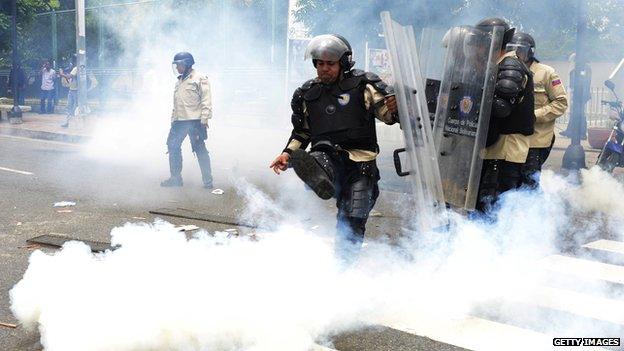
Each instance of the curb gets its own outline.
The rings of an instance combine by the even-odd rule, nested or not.
[[[13,128],[0,125],[0,135],[16,136],[34,139],[57,141],[71,143],[83,143],[89,140],[90,137],[82,135],[76,135],[52,132],[41,131],[17,128]]]

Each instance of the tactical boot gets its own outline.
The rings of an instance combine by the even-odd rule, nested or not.
[[[175,177],[173,176],[161,182],[160,185],[163,187],[179,187],[183,186],[183,182],[181,177]]]
[[[333,183],[326,172],[312,156],[303,150],[298,149],[292,152],[289,161],[299,178],[307,185],[321,198],[325,200],[332,198],[335,193]]]

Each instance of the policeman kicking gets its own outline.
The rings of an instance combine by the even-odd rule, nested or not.
[[[389,91],[387,85],[375,74],[353,69],[352,50],[347,40],[337,35],[322,35],[311,39],[304,58],[311,58],[318,75],[295,90],[291,103],[293,131],[284,150],[270,165],[276,174],[286,170],[291,165],[298,177],[321,198],[326,200],[335,197],[338,209],[337,224],[336,251],[339,257],[348,263],[356,259],[364,239],[366,222],[379,194],[378,186],[379,174],[376,163],[378,149],[375,125],[375,117],[389,125],[398,122],[396,101]],[[311,145],[311,151],[306,151],[307,145]]]
[[[189,136],[192,149],[196,156],[200,167],[204,188],[213,188],[213,181],[211,170],[210,157],[205,145],[207,137],[208,120],[212,117],[212,111],[210,85],[207,77],[203,76],[192,68],[195,62],[193,56],[187,52],[181,52],[175,55],[172,63],[174,72],[178,77],[174,92],[173,110],[171,117],[171,126],[167,141],[171,177],[160,183],[164,187],[179,187],[183,185],[181,173],[182,169],[182,160],[181,145],[184,139]]]

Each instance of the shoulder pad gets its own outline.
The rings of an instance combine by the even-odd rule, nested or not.
[[[320,84],[312,84],[309,89],[305,90],[302,89],[303,93],[303,99],[307,101],[311,101],[315,100],[319,98],[322,92],[322,89]]]
[[[366,72],[364,76],[364,79],[367,84],[371,84],[375,89],[384,95],[387,95],[392,93],[393,91],[392,87],[390,87],[376,74],[372,72]]]
[[[313,85],[318,83],[318,82],[317,78],[316,78],[306,81],[300,88],[301,90],[306,91],[312,88]]]
[[[357,69],[353,69],[352,71],[351,69],[351,75],[354,77],[358,77],[363,76],[367,73],[365,71]]]
[[[369,82],[373,83],[381,81],[381,79],[377,74],[370,72],[366,72],[365,75],[365,79]]]

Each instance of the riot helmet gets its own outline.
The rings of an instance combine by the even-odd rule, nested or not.
[[[180,52],[176,54],[175,55],[172,62],[172,67],[173,71],[176,76],[181,74],[178,70],[176,66],[181,65],[185,66],[183,75],[184,74],[189,71],[189,70],[195,62],[193,56],[188,52]]]
[[[508,51],[516,51],[517,56],[523,61],[528,62],[535,61],[539,61],[534,57],[535,51],[535,42],[532,36],[526,33],[518,32],[513,35],[512,40],[507,44],[506,49]]]
[[[507,44],[511,41],[515,32],[515,28],[511,28],[507,22],[503,19],[494,17],[490,17],[482,20],[477,23],[476,27],[487,32],[492,32],[495,27],[502,27],[504,31],[503,40],[501,49],[505,49]]]
[[[348,41],[342,36],[334,34],[326,34],[314,37],[310,42],[307,47],[304,58],[305,59],[311,58],[314,66],[316,67],[316,60],[333,61],[338,61],[344,73],[345,72],[349,71],[355,63],[352,59],[352,49]]]

